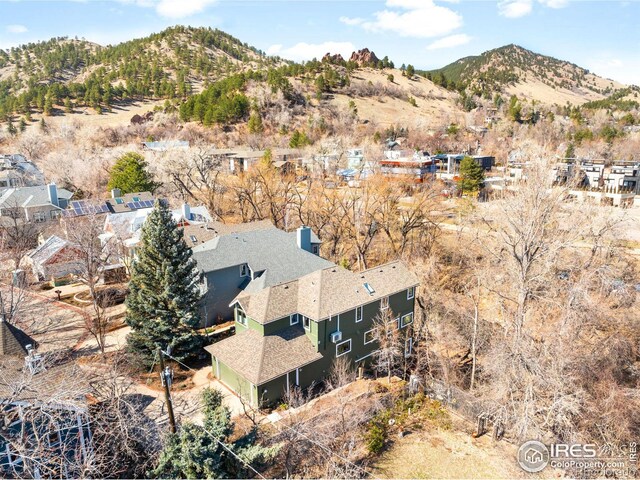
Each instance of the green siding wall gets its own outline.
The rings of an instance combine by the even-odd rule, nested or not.
[[[251,383],[239,374],[237,373],[221,361],[217,362],[214,356],[212,366],[214,375],[223,383],[239,395],[242,395],[245,399],[250,400],[252,395],[251,392],[253,389],[253,398],[256,399],[256,389]],[[219,377],[218,374],[218,367],[219,369]]]
[[[318,322],[312,321],[306,334],[312,344],[316,345],[318,351],[324,355],[322,359],[300,368],[299,375],[299,386],[303,389],[320,382],[327,376],[336,357],[336,345],[330,341],[331,334],[339,329],[342,333],[342,342],[351,340],[351,351],[345,355],[355,364],[359,359],[363,363],[368,363],[370,356],[377,346],[376,342],[364,344],[364,333],[373,328],[374,320],[380,310],[380,300],[362,306],[363,311],[362,320],[356,323],[356,310],[351,310]],[[249,390],[253,390],[253,405],[273,405],[278,403],[285,394],[288,375],[290,389],[296,385],[296,373],[294,369],[287,374],[257,386],[252,385],[220,361],[220,380],[237,392],[241,390],[244,394],[245,398],[249,399]],[[395,318],[399,318],[403,315],[414,312],[414,299],[407,299],[407,290],[389,296],[389,306]],[[249,318],[247,328],[236,321],[237,332],[250,327],[266,335],[274,334],[290,326],[290,318],[286,317],[270,323],[262,325]],[[213,367],[216,373],[216,363],[214,358]]]

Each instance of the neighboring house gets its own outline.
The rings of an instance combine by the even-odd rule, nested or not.
[[[572,181],[577,184],[571,185],[570,195],[575,199],[582,200],[590,199],[601,203],[624,207],[633,205],[636,197],[640,192],[640,164],[633,162],[618,161],[609,167],[603,162],[570,159],[566,159],[565,162],[557,164],[552,171],[556,184],[564,184]]]
[[[235,335],[208,346],[206,350],[212,355],[214,375],[223,383],[257,407],[274,403],[294,387],[305,388],[326,379],[335,358],[345,356],[356,366],[368,362],[378,346],[374,336],[374,323],[381,310],[387,310],[401,331],[406,355],[410,355],[413,347],[411,328],[414,312],[414,301],[418,279],[400,262],[394,262],[360,272],[352,272],[336,265],[325,267],[293,280],[278,282],[260,289],[244,289],[232,302],[235,312]]]
[[[150,192],[139,192],[122,195],[119,189],[113,189],[111,192],[111,198],[103,201],[79,200],[70,202],[69,207],[63,213],[64,218],[70,218],[91,215],[96,215],[114,213],[121,213],[134,212],[138,210],[152,208],[156,200]]]
[[[69,478],[82,476],[82,465],[90,461],[92,450],[88,397],[90,390],[84,374],[73,364],[46,366],[45,358],[35,352],[35,342],[26,334],[0,316],[0,478],[11,478],[30,474],[37,478]]]
[[[0,191],[9,188],[44,185],[45,183],[44,175],[35,164],[29,161],[23,156],[19,154],[11,155],[0,155]]]
[[[260,220],[238,224],[227,224],[220,222],[209,222],[202,224],[190,225],[183,227],[184,237],[188,246],[192,248],[220,236],[226,235],[234,233],[239,233],[269,229],[274,228],[270,220]]]
[[[220,235],[192,248],[193,256],[202,275],[202,287],[204,295],[202,306],[203,325],[207,326],[234,318],[231,303],[236,296],[243,291],[252,292],[295,279],[317,270],[334,264],[319,257],[320,241],[309,227],[301,227],[294,232],[284,232],[265,222],[254,222],[248,224],[222,227],[219,223]]]
[[[388,150],[384,152],[384,158],[378,161],[380,168],[380,173],[386,176],[400,178],[406,178],[418,182],[422,182],[429,178],[433,177],[437,170],[436,160],[430,156],[428,152],[422,152],[410,150],[399,150]]]
[[[439,165],[439,173],[447,175],[456,175],[459,171],[462,160],[466,155],[460,154],[437,154],[432,157]],[[478,165],[479,165],[486,171],[490,171],[495,164],[495,157],[478,155],[470,155]]]
[[[228,154],[229,166],[230,171],[235,173],[246,172],[260,161],[266,155],[266,150],[247,150],[243,151],[239,150]],[[299,165],[300,151],[296,149],[280,149],[279,148],[270,150],[272,163],[289,161]]]
[[[48,185],[11,188],[6,190],[0,195],[0,216],[4,216],[21,218],[28,222],[39,223],[44,223],[57,219],[67,207],[73,194],[69,191],[65,189],[58,189],[56,184],[52,183]]]
[[[335,173],[345,181],[349,182],[354,181],[363,180],[370,176],[374,173],[374,167],[373,162],[365,160],[364,150],[360,148],[348,150],[346,155],[347,159],[347,168],[338,170]]]
[[[127,266],[135,256],[137,246],[140,240],[141,228],[148,216],[153,210],[153,200],[143,200],[140,195],[140,201],[133,204],[133,210],[126,205],[132,202],[115,203],[119,208],[115,211],[106,215],[104,227],[100,238],[103,243],[111,242],[116,251],[113,259]],[[204,225],[212,221],[211,216],[205,206],[192,207],[186,203],[179,209],[172,210],[172,216],[175,222],[181,227],[197,225]],[[145,208],[141,205],[151,205]]]
[[[34,276],[40,281],[53,280],[54,282],[58,279],[73,274],[77,274],[82,271],[82,267],[81,252],[68,241],[52,234],[43,244],[38,247],[26,257],[26,263],[31,266]]]

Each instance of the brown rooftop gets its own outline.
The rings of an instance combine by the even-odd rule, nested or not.
[[[311,273],[293,281],[266,288],[255,293],[242,292],[235,298],[247,315],[259,323],[268,323],[285,317],[293,313],[298,313],[318,321],[368,303],[409,288],[418,285],[418,279],[402,262],[396,261],[361,272],[353,272],[338,266],[330,267]],[[364,284],[370,285],[374,291],[369,292]]]
[[[321,354],[317,352],[301,326],[293,326],[277,334],[264,336],[257,331],[250,329],[240,332],[233,336],[208,346],[205,349],[235,372],[248,380],[255,385],[260,385],[268,381],[281,376],[291,370],[306,365],[322,358]]]

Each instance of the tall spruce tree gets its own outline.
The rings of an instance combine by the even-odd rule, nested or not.
[[[171,355],[181,360],[191,357],[198,352],[202,344],[201,338],[195,330],[199,320],[198,306],[201,295],[199,287],[199,275],[191,251],[185,243],[182,232],[173,219],[166,202],[157,200],[153,209],[142,227],[140,245],[131,269],[130,291],[126,300],[127,309],[126,323],[133,329],[127,338],[129,348],[151,363],[156,349],[159,345],[163,350],[170,346],[172,351]]]
[[[478,191],[484,187],[484,180],[485,176],[483,168],[470,156],[465,156],[462,160],[460,166],[460,174],[457,183],[459,189],[462,194]]]

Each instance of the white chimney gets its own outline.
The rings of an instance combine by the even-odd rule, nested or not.
[[[113,199],[117,198],[121,196],[121,191],[119,188],[115,188],[111,190],[111,196]]]
[[[182,206],[182,215],[185,220],[191,220],[191,214],[190,207],[188,203],[184,203]]]
[[[48,194],[49,200],[52,205],[59,206],[59,201],[58,196],[57,187],[55,183],[52,183],[47,186],[48,188]]]
[[[311,228],[303,225],[297,229],[297,244],[298,248],[306,251],[311,252]]]

